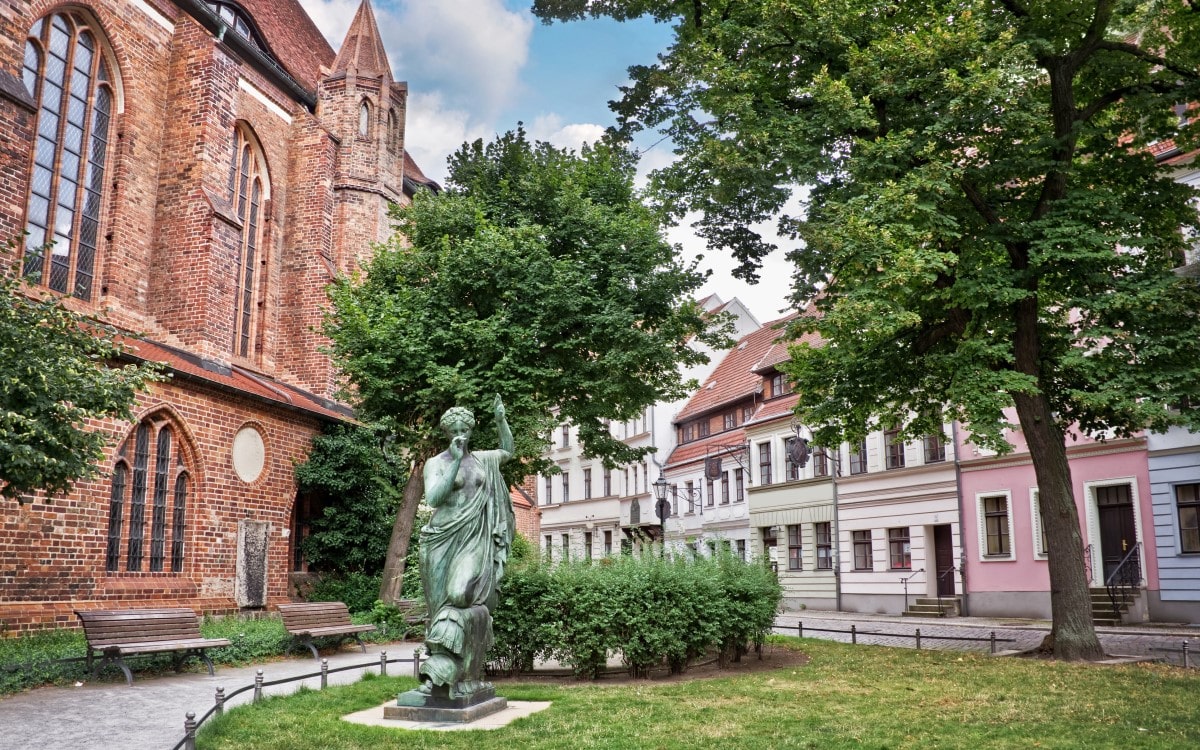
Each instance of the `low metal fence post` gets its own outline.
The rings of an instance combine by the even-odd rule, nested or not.
[[[915,646],[916,650],[921,650],[921,632],[919,628],[915,628]]]
[[[798,621],[798,637],[804,638],[803,625],[802,621]]]
[[[850,632],[851,636],[851,641],[853,645],[857,645],[857,637],[856,626],[855,624],[851,624]]]
[[[1185,669],[1189,667],[1189,643],[1186,639],[1182,644],[1182,664]]]
[[[263,682],[264,674],[262,669],[258,669],[256,672],[253,695],[253,702],[257,703],[261,701],[263,697]]]
[[[195,740],[196,732],[195,712],[186,712],[185,721],[184,725],[185,733],[184,750],[196,750]]]
[[[387,651],[381,651],[380,656],[380,672],[381,676],[387,676]]]
[[[997,653],[996,646],[996,634],[994,630],[990,634],[990,651],[993,655]]]
[[[215,715],[219,716],[223,715],[225,700],[225,694],[224,687],[217,687],[215,695]]]
[[[321,661],[321,689],[325,689],[328,684],[328,660],[324,657]]]

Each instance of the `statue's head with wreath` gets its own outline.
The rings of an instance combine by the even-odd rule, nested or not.
[[[456,406],[447,410],[443,415],[439,423],[442,430],[448,437],[452,437],[456,433],[460,434],[464,432],[469,433],[474,427],[476,423],[472,411],[464,407]]]

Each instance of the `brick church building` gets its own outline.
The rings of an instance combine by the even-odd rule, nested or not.
[[[292,467],[306,457],[312,436],[350,412],[335,400],[335,372],[319,348],[324,289],[334,276],[364,261],[372,243],[388,237],[387,205],[406,202],[418,186],[433,186],[405,153],[406,83],[394,81],[369,1],[363,1],[343,43],[335,53],[296,0],[82,0],[0,1],[0,240],[28,233],[19,258],[2,258],[73,308],[103,316],[120,328],[141,334],[129,356],[166,363],[171,377],[138,398],[135,421],[92,425],[110,437],[102,474],[61,497],[0,505],[0,633],[75,622],[72,610],[172,604],[207,612],[251,611],[286,600],[307,510],[298,499]]]

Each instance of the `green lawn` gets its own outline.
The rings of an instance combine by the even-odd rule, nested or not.
[[[341,715],[379,705],[415,684],[411,678],[370,678],[350,686],[302,693],[236,709],[202,729],[199,747],[241,749],[459,748],[512,750],[530,748],[962,748],[1200,748],[1200,675],[1164,665],[1097,666],[1077,665],[946,652],[852,646],[824,641],[781,638],[775,642],[802,649],[812,660],[803,666],[734,677],[661,684],[650,682],[618,685],[499,683],[498,692],[511,700],[550,700],[552,707],[496,731],[426,732],[359,726],[340,721]]]

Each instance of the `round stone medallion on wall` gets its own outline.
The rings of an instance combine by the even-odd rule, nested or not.
[[[261,432],[255,425],[244,425],[235,435],[232,446],[232,459],[233,467],[237,475],[243,482],[252,483],[261,477],[265,464],[265,443]]]

